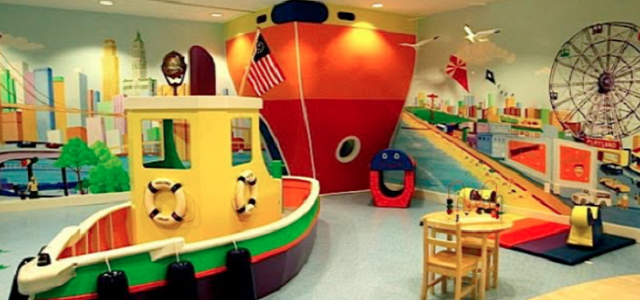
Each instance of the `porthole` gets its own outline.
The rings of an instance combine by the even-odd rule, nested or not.
[[[361,147],[361,142],[357,137],[353,136],[346,137],[339,143],[335,153],[337,160],[343,163],[348,163],[354,160],[359,154]]]

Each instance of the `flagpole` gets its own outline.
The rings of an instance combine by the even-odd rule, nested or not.
[[[258,26],[254,40],[252,46],[252,53],[248,64],[245,68],[243,76],[241,80],[241,83],[238,95],[242,96],[244,92],[244,90],[248,76],[251,65],[256,53],[256,45],[259,37],[261,33],[260,29]]]

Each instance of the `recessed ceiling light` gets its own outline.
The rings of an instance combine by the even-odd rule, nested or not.
[[[113,1],[105,0],[100,0],[99,3],[100,5],[107,6],[113,6],[114,4],[114,2]]]
[[[212,13],[211,16],[214,17],[221,17],[224,15],[221,13]]]
[[[384,4],[380,3],[375,3],[371,5],[373,8],[380,8],[384,7]]]

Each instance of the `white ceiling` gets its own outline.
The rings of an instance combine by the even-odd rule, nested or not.
[[[285,0],[112,0],[116,4],[112,6],[103,6],[98,4],[98,0],[0,0],[0,3],[4,3],[76,10],[124,14],[133,15],[220,23],[231,20],[245,13],[272,6]],[[484,5],[489,2],[498,0],[328,0],[324,2],[363,8],[371,8],[372,3],[383,3],[385,7],[380,10],[414,16],[421,16],[473,6]],[[224,13],[223,17],[211,17],[211,13]]]

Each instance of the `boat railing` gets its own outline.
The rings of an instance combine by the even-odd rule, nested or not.
[[[146,243],[101,250],[102,243],[95,246],[101,235],[100,230],[94,230],[107,219],[113,225],[115,221],[110,218],[116,214],[129,213],[132,204],[127,203],[103,210],[95,214],[78,226],[66,228],[48,244],[40,253],[57,259],[52,263],[45,265],[28,264],[21,270],[19,279],[21,292],[32,294],[40,293],[62,285],[75,276],[75,270],[79,267],[103,263],[120,258],[148,253],[150,261],[156,261],[162,258],[204,250],[249,240],[277,231],[290,225],[306,215],[314,206],[318,200],[320,188],[317,180],[300,177],[283,176],[285,187],[297,186],[301,190],[306,186],[309,191],[305,200],[295,211],[278,221],[261,227],[214,239],[186,244],[183,237],[178,237]],[[86,250],[97,250],[80,254],[78,250],[81,246]],[[120,225],[126,228],[126,219]],[[115,236],[115,231],[105,231]]]
[[[131,206],[130,202],[99,211],[83,222],[79,226],[67,227],[46,246],[41,252],[49,256],[53,259],[63,259],[80,256],[85,256],[130,246],[127,230],[127,218]],[[175,254],[175,250],[186,253],[196,251],[210,247],[215,247],[245,240],[274,231],[287,226],[311,209],[316,200],[303,202],[295,199],[317,198],[319,194],[319,183],[315,180],[309,180],[308,178],[285,176],[283,182],[283,187],[288,191],[284,196],[284,206],[290,208],[299,208],[294,213],[279,221],[263,227],[211,240],[193,243],[183,250],[181,246],[176,250],[175,242],[171,242],[173,246],[168,253],[157,252],[157,259]],[[135,252],[146,251],[146,250],[136,247]],[[170,240],[157,241],[166,243]],[[185,245],[183,239],[180,245]],[[154,246],[159,249],[163,246]]]
[[[53,259],[61,259],[126,247],[130,245],[128,233],[128,221],[131,203],[125,203],[102,210],[94,214],[77,226],[67,227],[50,242],[41,252],[47,255]]]
[[[170,252],[162,253],[158,252],[153,256],[154,260],[163,258],[171,255],[180,254],[195,252],[203,250],[232,244],[266,235],[288,226],[299,219],[310,211],[319,199],[320,188],[318,180],[301,177],[289,176],[283,176],[283,183],[284,187],[294,185],[300,188],[306,185],[309,189],[303,203],[293,212],[279,221],[260,227],[244,231],[234,234],[213,239],[186,244],[183,248]]]
[[[307,180],[297,180],[291,177],[284,177],[288,180],[282,180],[283,187],[283,191],[287,191],[283,195],[283,203],[285,208],[297,208],[304,204],[304,200],[308,198],[312,191],[311,187],[313,183]]]

